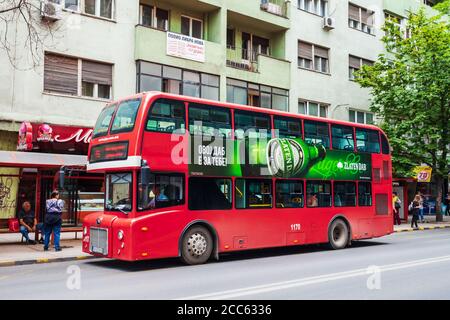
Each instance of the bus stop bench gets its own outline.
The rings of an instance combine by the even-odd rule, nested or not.
[[[78,233],[82,232],[82,227],[65,227],[61,228],[61,233],[64,233],[71,232],[75,233],[75,239],[78,240]],[[0,234],[9,234],[20,233],[20,231],[10,231],[7,229],[3,230],[0,230]],[[21,238],[21,243],[23,243],[24,239],[23,234]]]

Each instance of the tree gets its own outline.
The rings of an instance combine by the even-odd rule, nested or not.
[[[439,1],[433,8],[439,11],[444,14],[450,14],[450,0],[441,0],[443,1]]]
[[[427,17],[423,9],[417,13],[409,14],[407,26],[410,36],[405,38],[405,32],[393,21],[388,20],[383,28],[385,35],[382,40],[386,48],[386,53],[381,54],[373,66],[365,66],[356,74],[356,80],[362,87],[371,88],[372,97],[371,109],[381,120],[381,125],[388,136],[393,150],[393,167],[397,176],[412,176],[412,169],[423,163],[433,168],[433,178],[439,187],[437,202],[437,219],[441,220],[440,205],[442,198],[442,189],[449,170],[450,114],[450,23],[441,16]]]
[[[32,0],[0,0],[0,50],[5,51],[10,62],[14,67],[19,68],[19,59],[28,58],[29,64],[33,67],[37,66],[40,62],[43,52],[44,43],[47,38],[53,36],[55,29],[51,23],[40,18],[40,1]],[[18,56],[16,48],[25,48],[29,57]],[[18,36],[19,30],[23,26],[26,34]],[[28,64],[21,63],[20,67],[25,69]]]

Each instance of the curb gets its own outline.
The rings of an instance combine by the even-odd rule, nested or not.
[[[416,229],[417,228],[411,228],[396,230],[394,230],[394,233],[410,232],[419,231],[431,230],[438,229],[445,229],[450,228],[450,225],[444,225],[446,226],[442,226],[426,227],[420,227]]]
[[[90,256],[76,256],[78,257],[74,257],[52,258],[42,258],[27,260],[21,260],[13,261],[15,260],[4,261],[0,261],[0,267],[17,266],[23,265],[40,264],[49,263],[60,262],[75,261],[84,260],[97,259],[100,257]]]

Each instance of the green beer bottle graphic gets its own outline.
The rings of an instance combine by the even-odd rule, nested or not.
[[[300,139],[276,138],[269,141],[266,151],[268,168],[272,176],[288,178],[298,176],[306,171],[316,163],[324,159],[326,155],[326,150],[323,145],[310,145]]]

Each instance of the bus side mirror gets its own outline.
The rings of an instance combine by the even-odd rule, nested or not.
[[[146,186],[149,185],[150,181],[151,175],[150,167],[147,165],[146,161],[144,161],[141,167],[140,174],[140,183],[142,186]]]
[[[64,167],[61,167],[59,171],[59,189],[62,190],[64,189],[65,177],[65,171]]]

